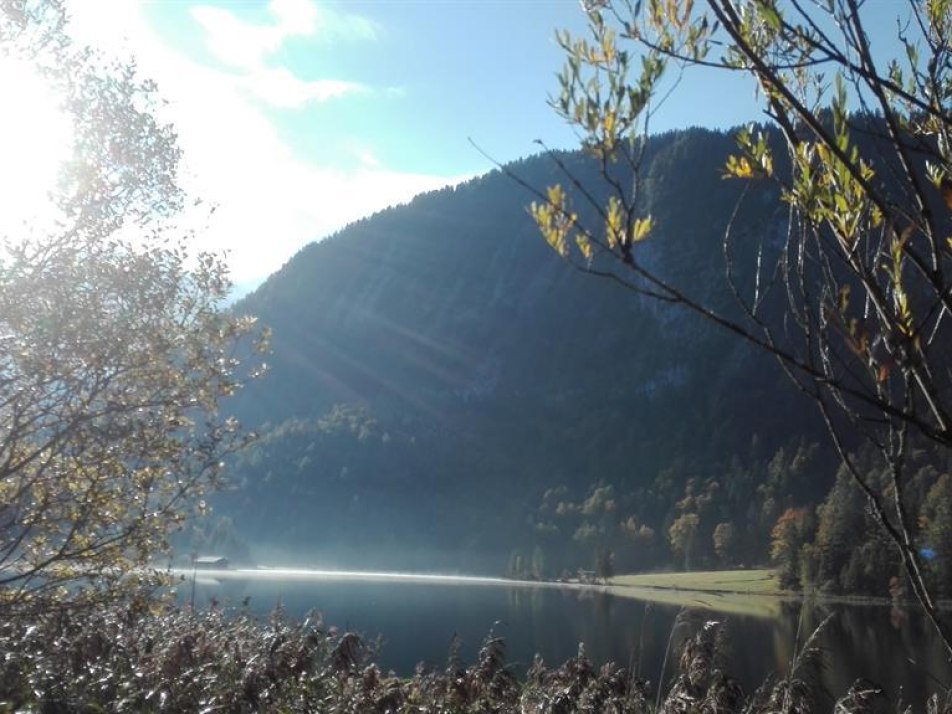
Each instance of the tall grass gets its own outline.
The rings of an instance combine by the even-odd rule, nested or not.
[[[373,662],[375,649],[358,636],[326,626],[319,616],[292,622],[279,610],[264,620],[243,612],[227,614],[216,608],[202,613],[180,608],[154,613],[142,608],[115,608],[88,612],[69,611],[0,624],[0,712],[40,712],[44,714],[115,712],[236,712],[318,712],[332,714],[482,714],[512,712],[524,714],[767,714],[796,714],[819,711],[816,640],[808,637],[787,677],[767,683],[748,696],[727,670],[724,626],[714,621],[703,622],[684,643],[675,673],[660,697],[651,683],[612,663],[596,667],[580,649],[577,656],[554,668],[537,659],[522,680],[516,677],[506,660],[505,642],[491,633],[471,665],[460,660],[458,642],[452,643],[445,668],[419,669],[409,678],[382,672]],[[874,686],[859,681],[833,707],[838,714],[882,711],[886,701]],[[932,697],[928,714],[952,714],[952,699]]]

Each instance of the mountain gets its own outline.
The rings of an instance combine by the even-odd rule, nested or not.
[[[279,556],[322,565],[491,572],[548,573],[591,564],[596,552],[613,551],[617,567],[671,563],[668,530],[688,509],[701,515],[693,561],[765,560],[769,530],[785,504],[820,500],[833,483],[832,460],[811,444],[823,438],[810,407],[770,359],[679,307],[665,305],[569,267],[544,243],[526,209],[533,196],[503,172],[495,171],[467,183],[420,196],[407,205],[382,211],[305,248],[235,307],[273,328],[272,371],[231,404],[244,423],[259,429],[263,439],[231,465],[235,488],[217,499],[217,511],[230,517],[259,559]],[[720,166],[734,145],[729,134],[696,129],[655,137],[645,158],[640,196],[656,227],[639,257],[710,303],[732,310],[723,272],[722,237],[743,186],[721,178]],[[748,254],[784,226],[772,188],[756,186],[742,203],[739,251]],[[538,155],[507,167],[533,187],[568,181],[552,157]],[[597,185],[597,165],[579,154],[565,153],[557,160],[587,185]],[[792,484],[779,466],[799,453],[817,473]],[[719,523],[735,524],[732,553],[716,553],[711,534]]]

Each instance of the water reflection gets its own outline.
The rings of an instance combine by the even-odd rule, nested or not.
[[[952,683],[952,673],[942,648],[923,617],[910,610],[899,617],[886,606],[783,604],[776,619],[702,612],[695,617],[695,624],[675,625],[683,608],[617,597],[590,590],[526,586],[491,580],[458,581],[442,578],[405,578],[335,577],[327,572],[317,577],[233,573],[225,574],[202,573],[196,584],[196,605],[202,607],[214,601],[227,606],[248,601],[255,612],[265,614],[280,602],[291,617],[302,617],[311,610],[321,611],[327,623],[383,640],[378,660],[383,668],[410,675],[419,661],[430,667],[443,667],[454,635],[463,640],[460,652],[465,662],[472,662],[482,641],[491,631],[506,638],[510,662],[520,671],[528,667],[536,653],[553,666],[577,654],[580,646],[597,664],[611,660],[629,666],[640,676],[656,683],[661,677],[670,638],[672,651],[663,679],[674,677],[680,643],[705,619],[727,620],[730,634],[730,670],[750,693],[769,675],[783,675],[809,635],[832,613],[833,617],[815,639],[822,651],[821,682],[832,697],[841,696],[859,676],[882,684],[894,702],[923,706],[927,691],[937,691],[939,683]],[[187,578],[180,589],[186,600],[192,583]]]

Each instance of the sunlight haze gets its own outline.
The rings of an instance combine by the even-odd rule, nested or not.
[[[274,0],[270,2],[162,2],[71,0],[74,33],[79,39],[124,57],[133,53],[144,75],[154,78],[167,105],[164,117],[175,124],[184,153],[184,186],[205,203],[200,213],[187,219],[199,232],[201,248],[226,251],[239,292],[255,286],[308,242],[325,237],[353,221],[427,191],[478,175],[494,167],[468,140],[502,163],[538,152],[537,138],[555,149],[575,146],[575,136],[548,107],[546,98],[557,90],[556,73],[563,56],[554,38],[556,28],[584,29],[584,16],[576,0],[544,0],[528,2],[313,2],[309,0]],[[674,107],[653,128],[695,125],[730,125],[751,116],[749,106],[705,101],[706,106]],[[206,206],[218,207],[210,217]]]
[[[197,232],[198,248],[226,253],[238,294],[253,288],[307,243],[328,236],[349,223],[424,192],[462,181],[494,168],[480,150],[502,163],[540,152],[539,140],[550,148],[574,148],[578,139],[546,103],[558,88],[556,77],[563,55],[555,40],[556,29],[584,32],[584,14],[575,0],[425,2],[421,0],[330,2],[279,0],[255,2],[150,2],[142,0],[69,0],[74,37],[118,57],[134,56],[143,75],[156,80],[166,105],[161,117],[175,125],[184,153],[182,185],[203,204],[182,218],[184,226]],[[752,89],[743,79],[719,76],[716,91],[702,70],[668,78],[680,90],[658,107],[650,129],[655,132],[692,126],[726,127],[757,119]],[[18,72],[13,86],[24,93],[23,112],[6,113],[3,134],[13,146],[4,165],[17,167],[14,195],[25,199],[39,182],[49,181],[59,139],[33,148],[19,140],[16,122],[56,121],[51,112],[31,109],[43,96],[26,73]],[[62,130],[39,132],[56,137]]]
[[[0,0],[0,659],[0,712],[438,712],[673,714],[952,713],[952,48],[951,0]]]
[[[49,194],[55,183],[63,161],[68,158],[72,140],[69,122],[59,111],[57,98],[44,80],[27,62],[7,57],[0,57],[0,84],[4,89],[4,108],[0,115],[0,192],[4,199],[4,209],[0,214],[0,237],[14,239],[25,230],[38,235],[43,235],[43,226],[38,224],[38,218],[49,210]]]

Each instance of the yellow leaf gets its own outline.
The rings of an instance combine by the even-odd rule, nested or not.
[[[733,178],[748,179],[753,177],[754,173],[753,169],[748,159],[744,156],[739,157],[732,155],[728,157],[725,169],[724,178]]]
[[[593,249],[591,243],[587,237],[579,233],[576,238],[576,242],[581,253],[582,253],[586,260],[591,260],[593,255]]]
[[[653,226],[651,217],[648,216],[642,219],[636,219],[634,224],[633,237],[633,242],[639,242],[647,238]]]
[[[839,291],[838,308],[841,313],[845,313],[849,303],[849,298],[851,290],[851,286],[848,284],[844,284]]]
[[[612,195],[609,200],[606,218],[606,237],[609,248],[613,249],[618,245],[624,241],[624,232],[621,202],[616,196]]]

